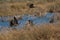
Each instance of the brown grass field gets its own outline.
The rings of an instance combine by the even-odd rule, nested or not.
[[[8,2],[4,2],[4,1],[3,2],[0,2],[0,16],[8,16],[8,15],[19,15],[20,14],[20,15],[23,15],[23,14],[34,14],[35,12],[39,12],[40,13],[41,12],[43,14],[50,9],[54,10],[55,13],[56,11],[60,11],[60,0],[46,0],[44,1],[44,0],[41,0],[41,1],[38,0],[38,1],[36,0],[35,1],[32,1],[32,0],[31,1],[28,1],[28,0],[25,1],[23,0],[22,2],[18,0],[17,1],[19,1],[19,2],[14,2],[14,1],[9,2],[9,0],[8,0]],[[33,3],[35,5],[35,8],[30,9],[29,6],[27,4]],[[16,1],[16,0],[15,1]],[[38,13],[37,14],[38,14]]]
[[[13,29],[15,30],[7,29],[9,30],[3,29],[3,32],[0,32],[0,40],[60,40],[60,26],[59,22],[56,24],[46,24],[38,26],[26,26],[23,28],[19,30]]]
[[[53,23],[49,24],[51,23],[47,24],[43,24],[39,26],[34,26],[36,25],[30,26],[32,25],[27,25],[23,28],[19,30],[15,29],[8,28],[8,29],[3,28],[1,32],[0,30],[0,40],[60,40],[60,15],[58,14],[57,15],[56,17],[55,15],[55,20],[58,16],[58,22],[57,23]],[[17,0],[19,1],[14,0],[16,1],[12,0],[14,1],[11,0],[9,3],[9,0],[5,2],[3,1],[1,2],[0,0],[0,16],[4,16],[17,15],[23,15],[28,13],[29,14],[33,14],[33,16],[35,12],[36,12],[40,13],[40,11],[42,15],[43,13],[43,16],[45,12],[49,11],[49,9],[53,10],[55,13],[59,13],[60,13],[60,0],[44,0],[38,1],[40,0],[36,1],[38,0],[28,1],[29,0],[24,1],[24,0],[21,1]],[[29,3],[34,3],[35,7],[35,8],[30,9],[27,4]],[[40,15],[39,13],[38,15]]]

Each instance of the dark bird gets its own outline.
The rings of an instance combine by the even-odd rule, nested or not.
[[[14,17],[14,23],[17,24],[18,24],[18,19],[17,21],[16,17]]]
[[[49,22],[52,23],[54,22],[54,15]],[[50,8],[49,13],[53,13],[53,9],[52,11]]]
[[[29,7],[30,8],[34,8],[34,4],[30,4]]]
[[[55,22],[54,21],[54,19],[52,19],[48,22],[51,23]]]
[[[13,18],[15,19],[10,21],[10,25],[11,27],[14,26],[18,25],[18,19],[17,21],[16,17]]]
[[[33,21],[32,20],[28,20],[29,24],[32,25],[33,25]]]
[[[52,11],[50,8],[49,13],[53,13],[53,9]]]
[[[12,19],[10,22],[10,23],[11,28],[14,24],[14,21]]]

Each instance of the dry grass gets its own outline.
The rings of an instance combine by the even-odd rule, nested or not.
[[[38,12],[43,14],[44,13],[50,9],[57,11],[59,11],[60,9],[59,10],[60,6],[60,1],[58,0],[42,0],[38,1],[40,0],[36,1],[38,0],[32,0],[34,1],[30,0],[32,1],[25,0],[27,1],[22,0],[22,2],[20,1],[21,2],[17,2],[20,0],[15,1],[17,0],[13,1],[15,0],[12,1],[10,0],[11,2],[8,2],[9,1],[9,0],[7,1],[8,0],[5,0],[6,2],[0,2],[0,16],[15,15],[19,15],[20,13],[20,15],[27,14],[35,14],[33,13]],[[29,3],[34,3],[35,7],[36,8],[31,9],[26,5]],[[37,14],[38,14],[39,13],[37,13]]]
[[[4,29],[3,32],[0,32],[0,40],[60,40],[60,24],[58,23],[56,24],[46,24],[38,26],[26,26],[23,28],[19,30],[15,30],[9,29],[8,30]],[[5,30],[5,31],[4,32],[4,30]]]

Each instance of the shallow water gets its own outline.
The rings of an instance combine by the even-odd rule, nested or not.
[[[33,24],[35,25],[39,25],[43,23],[49,23],[49,22],[54,15],[54,13],[47,13],[45,16],[41,17],[34,16],[30,15],[26,15],[22,16],[22,18],[23,19],[19,20],[18,21],[19,24],[17,28],[20,28],[24,26],[24,24],[25,26],[28,20],[32,20]],[[7,21],[8,18],[10,18],[6,16],[7,17],[3,17],[1,18],[0,16],[0,27],[9,27],[9,21]],[[10,17],[11,19],[13,16]],[[3,20],[3,21],[2,22],[2,20]]]

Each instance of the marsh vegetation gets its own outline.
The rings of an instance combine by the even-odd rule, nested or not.
[[[60,0],[0,0],[0,40],[60,40]],[[13,20],[12,24],[13,22],[13,25],[11,28],[10,24],[11,20]],[[17,24],[16,19],[19,20],[18,21],[18,25],[15,24]],[[14,16],[16,16],[16,18],[15,20]]]

